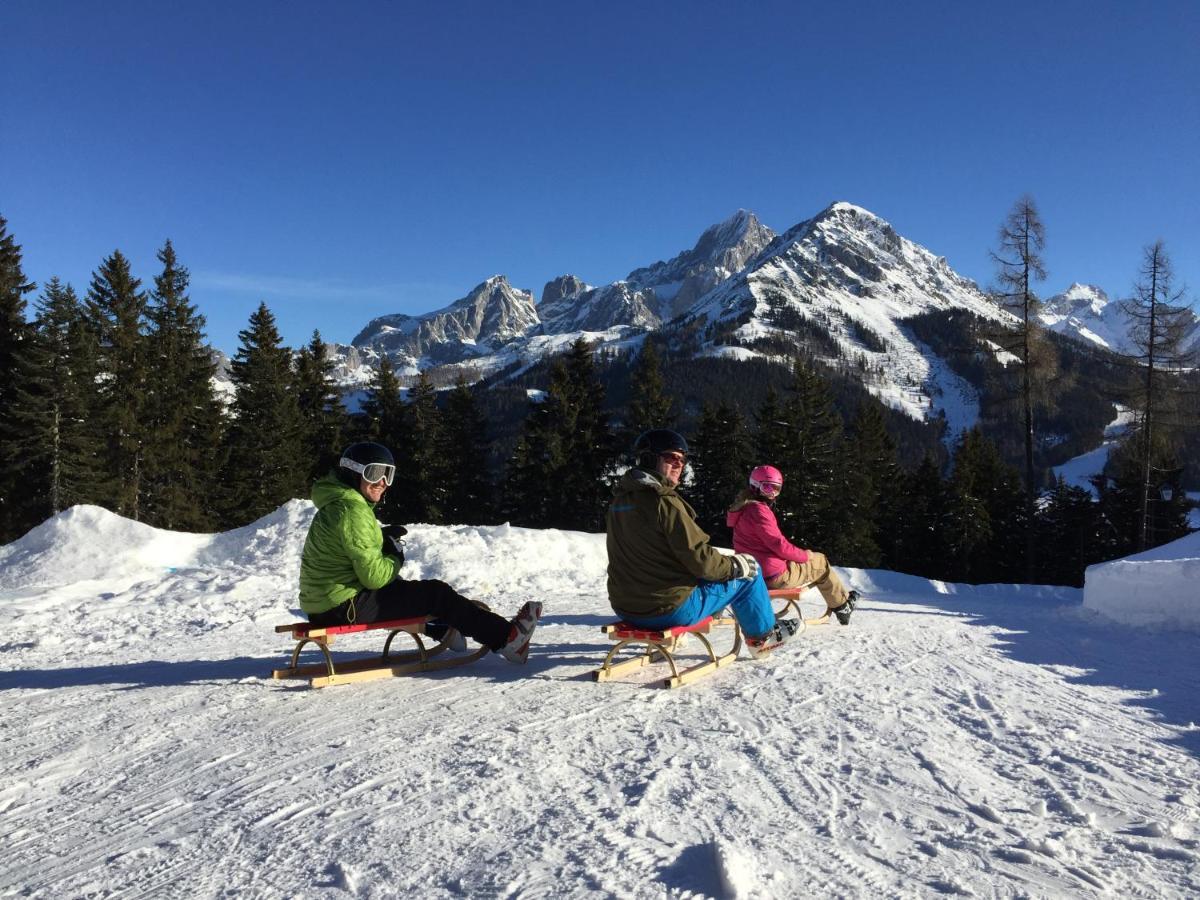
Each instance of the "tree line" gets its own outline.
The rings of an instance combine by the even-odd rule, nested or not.
[[[885,568],[962,582],[1021,581],[1079,584],[1086,564],[1126,554],[1142,541],[1142,506],[1149,505],[1145,540],[1160,543],[1186,533],[1186,500],[1181,490],[1146,499],[1144,469],[1136,444],[1115,455],[1115,474],[1098,482],[1099,500],[1060,481],[1029,505],[1024,480],[977,427],[958,437],[948,464],[931,451],[917,465],[903,465],[882,405],[864,396],[848,419],[839,411],[831,383],[811,361],[798,358],[779,389],[768,387],[760,404],[710,402],[692,416],[667,388],[657,342],[649,337],[632,357],[600,356],[582,339],[548,364],[544,387],[524,399],[513,441],[499,441],[480,388],[460,382],[440,392],[423,372],[405,387],[386,354],[378,357],[359,412],[345,410],[320,333],[296,352],[285,346],[265,303],[252,313],[230,367],[231,399],[216,396],[213,357],[204,342],[204,320],[188,297],[188,274],[168,240],[157,254],[160,269],[146,290],[119,250],[100,262],[82,299],[70,286],[52,278],[34,300],[32,321],[25,321],[26,297],[37,289],[22,274],[19,248],[0,217],[0,369],[8,375],[0,386],[0,542],[10,540],[73,504],[92,503],[153,526],[199,532],[245,525],[309,491],[311,481],[334,465],[341,447],[357,439],[388,445],[397,458],[397,479],[378,512],[383,521],[513,525],[600,531],[611,487],[637,434],[650,427],[689,427],[693,453],[683,489],[708,531],[727,545],[724,514],[755,464],[775,464],[788,479],[776,506],[783,530],[797,543],[827,552],[837,564]],[[617,371],[623,400],[616,410],[608,401],[600,366]],[[1040,550],[1032,564],[1026,547]]]

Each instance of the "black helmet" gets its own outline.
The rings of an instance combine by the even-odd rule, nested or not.
[[[635,441],[632,450],[635,465],[652,472],[656,467],[658,455],[674,451],[687,455],[689,451],[687,441],[677,432],[666,429],[652,429],[642,433]]]
[[[361,442],[350,445],[342,453],[336,471],[337,477],[346,485],[357,488],[361,476],[372,484],[383,478],[390,487],[394,477],[395,465],[392,453],[381,444],[370,442]]]

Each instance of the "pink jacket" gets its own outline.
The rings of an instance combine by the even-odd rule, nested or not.
[[[808,553],[789,542],[781,533],[773,510],[766,504],[760,501],[749,501],[728,511],[726,524],[733,530],[733,542],[735,551],[749,553],[759,562],[764,580],[769,580],[779,575],[786,569],[788,560],[802,563],[808,560]]]

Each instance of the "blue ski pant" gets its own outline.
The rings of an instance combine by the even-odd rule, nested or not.
[[[749,637],[761,637],[774,627],[775,617],[766,585],[760,572],[752,579],[736,579],[725,582],[701,581],[679,607],[671,613],[652,617],[625,616],[626,621],[650,629],[662,629],[675,626],[689,625],[719,613],[727,607],[731,609],[744,634]]]

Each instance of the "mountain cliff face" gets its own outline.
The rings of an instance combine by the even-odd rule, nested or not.
[[[602,331],[617,326],[655,328],[687,309],[702,295],[733,275],[774,238],[775,234],[748,211],[739,210],[733,217],[706,230],[692,249],[682,252],[670,260],[634,270],[624,280],[600,287],[590,288],[573,276],[563,276],[547,284],[539,308],[545,334],[560,334],[576,331]]]
[[[1104,348],[1128,353],[1131,321],[1100,287],[1076,283],[1063,292],[1052,297],[1043,304],[1039,318],[1048,329]]]
[[[500,275],[488,279],[462,298],[438,311],[420,316],[390,315],[373,319],[351,342],[356,347],[369,347],[415,365],[423,358],[434,364],[451,363],[492,353],[501,346],[532,331],[540,323],[532,294],[512,287],[504,276]]]

